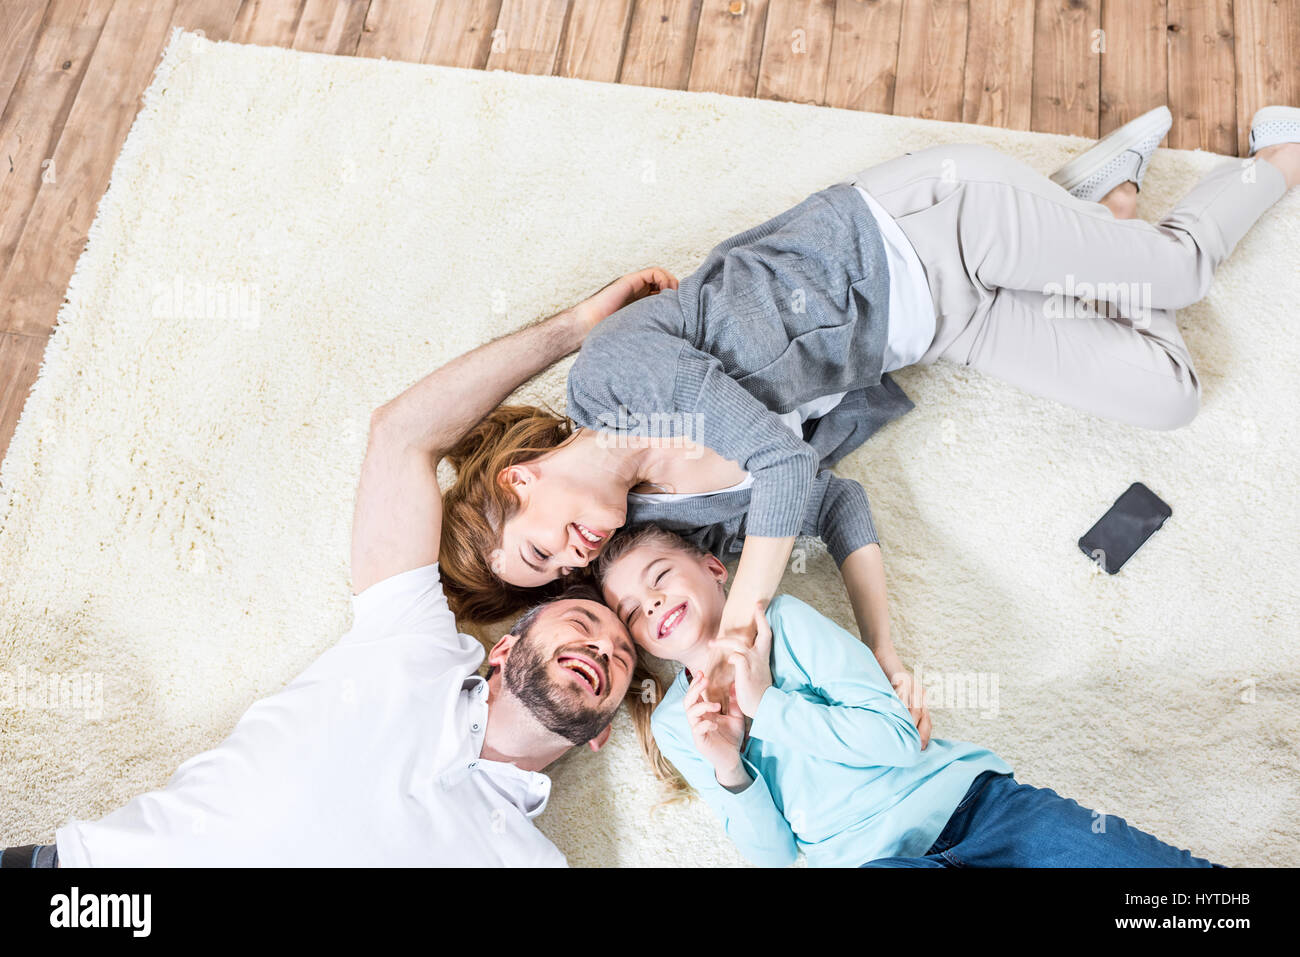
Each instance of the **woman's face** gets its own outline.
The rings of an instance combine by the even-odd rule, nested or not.
[[[603,574],[602,590],[606,603],[626,626],[638,646],[658,658],[679,661],[694,648],[711,640],[717,631],[725,601],[722,584],[727,576],[726,567],[714,556],[702,556],[670,546],[649,543],[634,548],[618,558]]]
[[[602,483],[591,480],[600,476],[576,476],[555,471],[545,460],[511,467],[502,471],[501,480],[511,487],[519,499],[519,507],[503,525],[500,549],[490,558],[493,572],[504,582],[521,587],[538,587],[586,566],[597,557],[604,543],[626,520],[626,495],[612,483]]]

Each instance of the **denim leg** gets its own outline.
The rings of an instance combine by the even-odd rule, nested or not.
[[[882,858],[860,865],[861,868],[918,868],[947,867],[951,865],[940,856],[933,854],[928,856],[911,858],[903,857]]]
[[[58,868],[57,844],[39,846],[34,857],[32,866],[38,868]]]
[[[953,813],[939,837],[923,857],[898,857],[882,858],[867,862],[859,867],[907,867],[914,868],[937,867],[949,867],[956,866],[939,852],[956,841],[962,830],[965,813],[977,799],[988,783],[998,777],[1006,776],[997,772],[985,771],[976,777]]]
[[[52,845],[30,845],[0,849],[0,867],[7,868],[57,868],[57,850],[56,845]]]
[[[1010,774],[995,776],[969,804],[955,815],[932,851],[956,866],[1013,867],[1212,867],[1210,863],[1127,824],[1122,818],[1093,812],[1051,790],[1017,783]]]

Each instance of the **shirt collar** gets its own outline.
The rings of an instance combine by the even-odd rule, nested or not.
[[[530,819],[542,814],[548,804],[551,788],[551,779],[546,773],[526,771],[511,763],[491,760],[481,757],[488,714],[488,683],[482,676],[471,675],[462,682],[461,692],[469,698],[466,732],[471,740],[467,759],[447,769],[441,776],[443,787],[449,789],[461,783],[471,774],[485,774],[490,780],[491,786]]]

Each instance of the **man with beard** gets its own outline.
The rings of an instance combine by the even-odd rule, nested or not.
[[[666,274],[650,270],[618,280],[575,308],[481,348],[429,375],[374,413],[355,506],[352,536],[353,624],[349,632],[280,692],[251,706],[222,744],[182,764],[165,787],[140,796],[98,821],[72,821],[58,830],[55,844],[11,847],[0,853],[0,866],[563,866],[563,855],[531,822],[546,807],[551,783],[542,770],[577,744],[599,750],[632,679],[637,652],[624,628],[592,588],[572,590],[527,612],[487,655],[488,675],[478,675],[485,653],[478,640],[458,632],[437,571],[443,505],[435,464],[474,424],[507,396],[519,365],[542,369],[577,348],[590,328],[629,301],[657,289]],[[471,400],[453,404],[444,400],[457,380],[478,383]]]

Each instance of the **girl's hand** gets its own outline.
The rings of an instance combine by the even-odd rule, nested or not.
[[[892,650],[888,653],[878,656],[878,660],[886,676],[902,702],[907,708],[920,736],[922,751],[928,746],[932,733],[932,721],[923,689]]]
[[[700,673],[692,680],[683,702],[696,750],[714,769],[719,782],[725,786],[736,781],[738,771],[743,772],[740,757],[745,732],[744,717],[738,707],[731,708],[729,714],[724,714],[720,703],[706,699],[707,677]]]
[[[590,332],[598,324],[623,307],[648,296],[670,289],[678,289],[678,281],[673,275],[658,267],[650,267],[619,278],[576,306],[573,310],[585,332]]]
[[[735,698],[743,714],[751,718],[755,716],[763,694],[773,684],[770,665],[773,636],[765,616],[766,602],[758,602],[755,608],[752,625],[755,636],[752,643],[733,635],[721,635],[714,641],[734,669]]]

